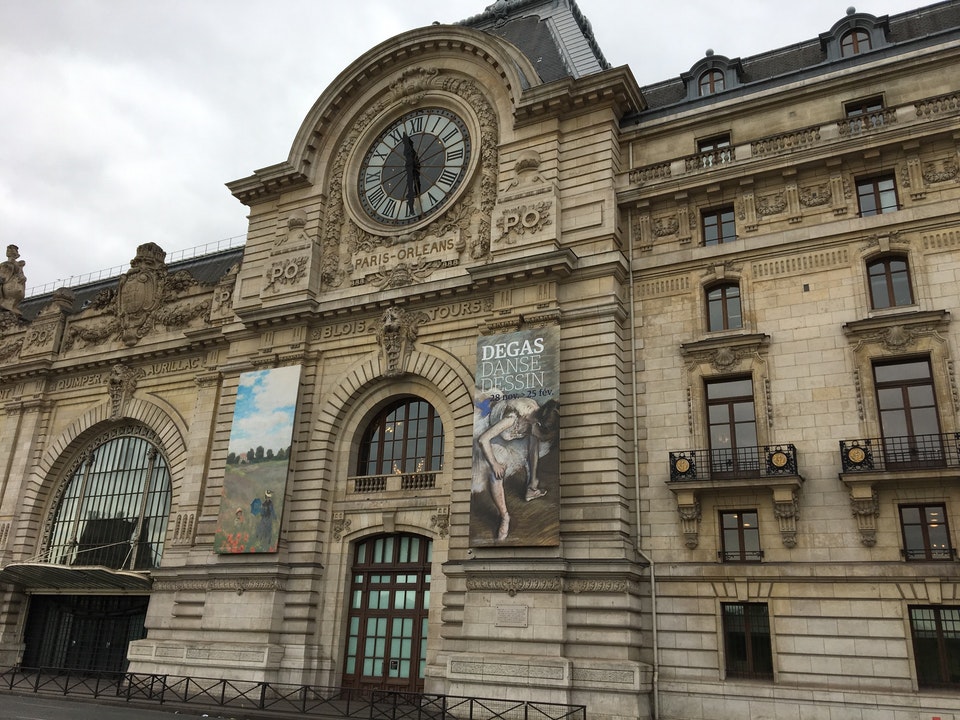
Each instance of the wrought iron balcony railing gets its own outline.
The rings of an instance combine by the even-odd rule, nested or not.
[[[960,433],[955,433],[844,440],[839,441],[842,472],[847,473],[879,471],[898,471],[960,467]]]
[[[679,482],[699,480],[723,480],[774,477],[798,474],[796,447],[790,444],[728,449],[708,449],[671,452],[669,456],[670,468],[670,482]]]

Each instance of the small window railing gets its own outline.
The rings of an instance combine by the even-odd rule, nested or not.
[[[670,473],[670,482],[679,482],[701,480],[717,480],[759,478],[798,474],[796,447],[790,444],[728,449],[707,449],[678,451],[669,453]]]
[[[703,152],[698,153],[685,159],[685,167],[688,172],[693,170],[709,168],[732,162],[736,159],[734,146],[727,146]]]
[[[839,441],[842,472],[856,472],[948,468],[960,467],[960,432],[955,433],[935,434],[844,440]]]
[[[355,476],[348,478],[352,494],[374,494],[399,491],[414,491],[435,489],[438,472],[414,472],[367,476]]]
[[[895,109],[888,108],[872,112],[855,114],[838,122],[839,132],[842,137],[858,135],[885,127],[896,123],[897,118]]]

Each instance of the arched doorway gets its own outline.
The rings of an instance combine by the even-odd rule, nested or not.
[[[378,535],[356,544],[351,572],[350,592],[343,685],[352,688],[386,688],[420,693],[423,689],[426,659],[432,552],[432,541],[428,538],[410,534]]]
[[[3,573],[22,585],[31,597],[24,627],[23,666],[98,672],[125,671],[128,643],[146,637],[145,622],[149,600],[149,572],[160,566],[172,495],[170,472],[156,433],[142,426],[132,424],[108,429],[91,440],[77,453],[59,489],[54,509],[47,525],[42,552],[34,561],[6,566]]]

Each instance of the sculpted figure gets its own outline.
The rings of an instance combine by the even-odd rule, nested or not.
[[[23,269],[25,262],[19,259],[18,247],[12,244],[7,246],[6,252],[7,260],[0,264],[0,307],[15,313],[19,312],[19,304],[25,298],[26,278]]]

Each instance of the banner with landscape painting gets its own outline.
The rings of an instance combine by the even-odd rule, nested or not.
[[[231,431],[214,548],[219,554],[252,553],[269,553],[277,551],[291,449],[292,435],[302,367],[298,365],[241,373]]]

